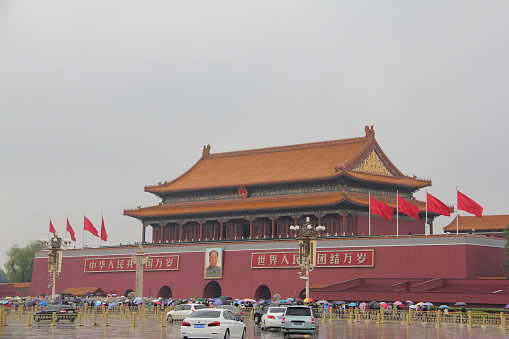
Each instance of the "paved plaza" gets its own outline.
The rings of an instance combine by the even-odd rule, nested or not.
[[[481,339],[494,338],[509,338],[509,330],[502,330],[497,327],[475,327],[470,329],[465,326],[449,325],[438,327],[432,324],[418,324],[408,325],[400,323],[390,323],[378,324],[371,322],[350,323],[346,321],[336,320],[336,321],[321,323],[318,338],[322,339],[353,338],[378,338],[382,339],[407,338],[436,338],[440,339],[463,338]],[[109,338],[113,337],[120,338],[179,338],[180,324],[170,324],[165,327],[161,327],[156,324],[143,324],[133,327],[128,324],[113,323],[109,326],[95,326],[91,323],[85,323],[82,327],[72,323],[62,322],[56,326],[52,326],[48,323],[33,323],[29,326],[22,322],[11,322],[7,326],[0,328],[0,338]],[[247,338],[282,339],[283,335],[278,331],[261,331],[259,326],[254,324],[251,320],[246,320],[247,332]],[[296,336],[293,338],[306,338],[306,336]]]

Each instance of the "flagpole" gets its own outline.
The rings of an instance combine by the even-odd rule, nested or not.
[[[428,195],[427,193],[427,189],[425,190],[426,192],[426,211],[425,224],[428,225],[428,219],[427,216],[428,218],[427,214],[428,212],[427,205],[428,207],[427,202]],[[430,227],[429,234],[431,234],[431,225]],[[425,232],[426,234],[426,229]],[[428,235],[427,233],[426,235]]]
[[[370,192],[368,192],[369,202],[369,229],[369,235],[371,235],[371,205],[370,207],[371,203]]]
[[[99,247],[103,246],[102,245],[102,227],[101,229],[100,238],[99,236],[100,240],[100,246]],[[103,212],[101,212],[102,220],[103,218]]]
[[[83,239],[82,244],[83,244],[82,248],[84,248],[84,242],[85,236],[84,238],[85,230],[85,225],[84,223],[83,230]],[[84,213],[84,217],[85,219],[85,215]]]
[[[48,234],[48,239],[51,239],[51,232],[49,231]],[[51,224],[51,216],[49,216],[50,226]],[[49,230],[49,227],[48,229]]]
[[[399,237],[399,198],[398,200],[399,195],[399,191],[397,189],[397,210],[396,208],[397,214],[397,237]]]
[[[457,214],[457,233],[455,234],[459,235],[459,216],[458,201],[458,189],[456,186],[457,194],[457,202],[456,206]]]

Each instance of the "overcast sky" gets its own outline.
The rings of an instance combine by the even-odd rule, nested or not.
[[[456,187],[482,205],[486,215],[507,214],[508,179],[507,134],[509,98],[509,1],[281,1],[26,1],[4,0],[0,2],[0,213],[2,220],[0,243],[0,264],[5,263],[5,253],[14,243],[24,247],[30,241],[48,237],[49,217],[62,235],[67,215],[78,236],[77,247],[82,245],[83,214],[99,228],[102,213],[109,236],[108,245],[141,241],[141,222],[122,215],[124,209],[156,204],[160,201],[142,187],[176,178],[192,166],[201,156],[203,145],[210,144],[212,153],[364,136],[364,125],[374,125],[376,138],[386,155],[403,173],[433,180],[429,192],[449,205],[456,205]],[[439,217],[435,224],[435,232],[450,223],[453,218]],[[87,233],[84,244],[99,246],[99,240]],[[424,190],[415,196],[424,201]]]

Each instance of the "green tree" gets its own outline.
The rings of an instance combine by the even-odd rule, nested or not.
[[[35,252],[45,249],[44,245],[38,241],[33,241],[21,249],[18,245],[13,245],[7,252],[7,260],[5,266],[7,280],[14,283],[19,282],[30,282],[31,280],[32,273],[35,255]]]
[[[1,267],[0,269],[0,283],[3,283],[8,282],[7,279],[6,275],[3,269]]]
[[[509,271],[509,225],[507,225],[507,228],[503,231],[503,235],[506,240],[505,248],[505,252],[506,260],[503,264],[504,269],[507,271]]]

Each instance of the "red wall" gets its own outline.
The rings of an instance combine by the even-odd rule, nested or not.
[[[437,242],[438,236],[428,237],[408,237],[393,239],[377,238],[353,240],[318,241],[318,250],[333,248],[340,249],[374,249],[374,267],[350,268],[317,268],[311,274],[310,285],[329,285],[355,278],[401,278],[410,279],[433,278],[468,278],[506,276],[500,264],[504,261],[504,248],[469,244],[464,241],[465,237],[448,236],[450,240],[448,244]],[[251,252],[267,252],[288,251],[291,246],[296,252],[297,242],[283,241],[268,243],[248,243],[235,250],[231,249],[235,245],[224,243],[223,279],[217,281],[221,287],[223,295],[227,295],[237,298],[252,298],[257,288],[261,285],[269,286],[271,295],[279,292],[284,298],[297,296],[305,286],[305,281],[298,278],[299,269],[289,268],[251,269]],[[144,276],[144,296],[156,297],[161,287],[166,285],[170,287],[174,298],[202,297],[204,288],[211,280],[204,280],[204,255],[205,245],[201,247],[195,245],[196,252],[185,253],[181,251],[189,247],[181,246],[158,246],[161,252],[180,254],[179,271],[146,272]],[[135,272],[105,273],[84,273],[85,254],[90,255],[95,251],[68,250],[64,253],[62,272],[56,288],[57,294],[69,287],[99,287],[108,293],[124,294],[126,290],[135,288]],[[47,259],[41,254],[35,259],[30,295],[48,294],[47,280]],[[429,244],[419,245],[412,244],[412,239],[429,241]],[[255,249],[263,246],[271,246],[269,250]],[[355,244],[364,244],[361,248]],[[137,250],[133,247],[132,254]],[[333,247],[329,245],[338,243]]]

